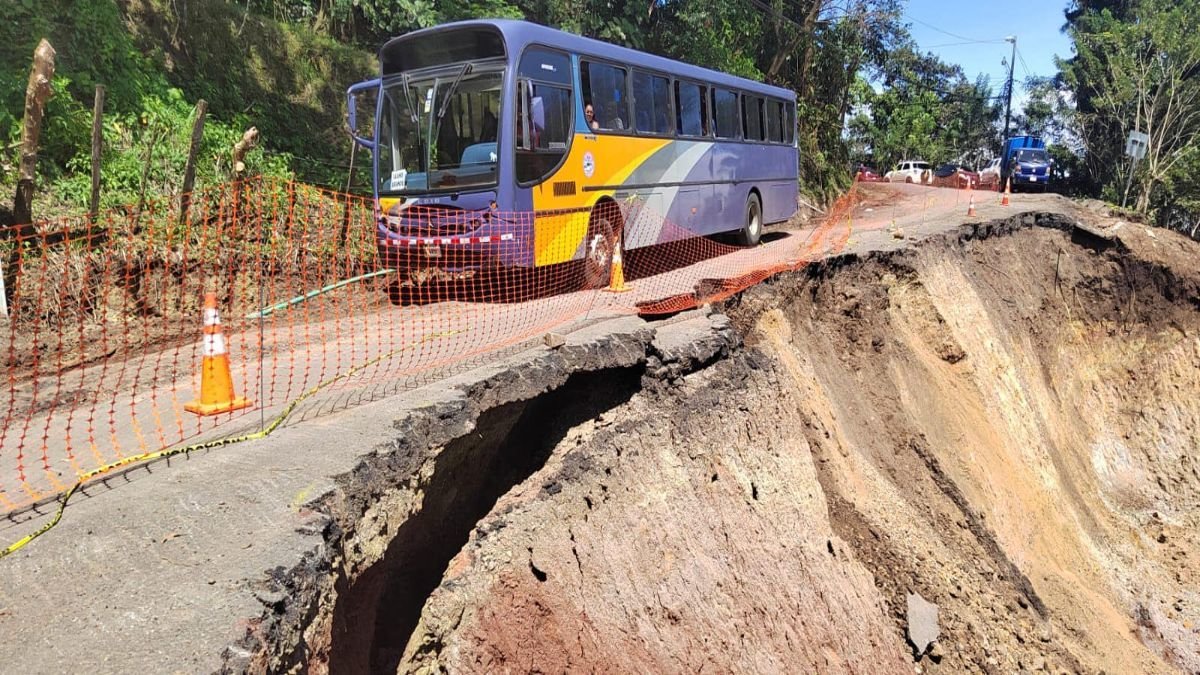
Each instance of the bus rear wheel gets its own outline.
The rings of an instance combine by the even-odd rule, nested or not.
[[[616,205],[609,203],[598,205],[593,214],[585,242],[584,261],[584,285],[586,289],[599,289],[608,286],[611,275],[614,250],[617,244],[620,229]]]
[[[757,194],[751,193],[747,202],[744,225],[738,233],[738,243],[744,246],[753,246],[758,244],[761,238],[763,227],[763,221],[761,201]]]

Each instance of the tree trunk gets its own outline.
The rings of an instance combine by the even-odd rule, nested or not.
[[[240,222],[244,216],[243,192],[245,188],[244,175],[246,171],[244,157],[258,142],[258,131],[254,126],[243,133],[243,138],[233,146],[232,153],[233,165],[231,189],[232,194],[231,215],[228,224],[222,224],[232,236],[248,236]],[[237,277],[237,258],[229,258],[224,294],[221,299],[224,306],[232,306]]]
[[[32,221],[31,206],[36,168],[37,153],[45,104],[52,94],[51,83],[55,68],[55,49],[43,38],[34,52],[34,58],[27,86],[18,180],[14,204],[14,214],[17,224],[26,225]]]
[[[1154,181],[1148,177],[1142,180],[1139,192],[1135,205],[1135,210],[1140,213],[1145,213],[1148,211],[1150,199]]]
[[[258,137],[258,132],[255,127],[251,127],[243,135],[242,139],[235,144],[233,148],[233,176],[234,180],[239,180],[245,171],[244,157],[247,152],[257,145]]]
[[[825,3],[825,0],[812,0],[812,4],[808,8],[802,26],[798,27],[791,41],[776,53],[764,75],[767,82],[776,82],[782,67],[786,64],[791,52],[803,42],[805,44],[798,68],[799,77],[802,84],[800,94],[802,98],[810,98],[811,89],[809,69],[811,64],[814,47],[812,38],[816,27],[816,22]]]
[[[11,300],[16,295],[18,272],[21,262],[23,248],[21,240],[34,234],[31,208],[36,170],[36,162],[41,126],[45,104],[52,94],[51,84],[55,68],[55,49],[43,38],[35,50],[32,67],[27,85],[19,169],[13,212],[15,227],[3,230],[4,239],[16,238],[15,245],[7,257],[3,273],[5,283],[6,305],[11,306]]]

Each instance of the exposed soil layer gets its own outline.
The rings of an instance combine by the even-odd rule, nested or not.
[[[1083,211],[1071,217],[1046,214],[968,227],[905,250],[833,261],[756,287],[727,306],[733,345],[690,360],[649,358],[572,379],[549,394],[486,412],[413,469],[410,482],[373,498],[360,524],[346,534],[333,597],[318,609],[306,635],[309,669],[360,672],[914,672],[1006,672],[1200,672],[1200,457],[1200,245],[1169,233],[1113,224]],[[907,639],[906,601],[910,592],[938,605],[940,638],[920,655]]]
[[[401,656],[403,646],[418,621],[425,598],[437,587],[451,558],[462,548],[475,524],[493,508],[498,498],[543,465],[549,453],[572,427],[628,400],[638,388],[640,372],[632,369],[604,370],[572,377],[564,386],[538,398],[503,405],[481,414],[473,432],[448,443],[431,475],[422,508],[394,531],[381,560],[365,570],[352,585],[344,585],[334,618],[331,672],[394,672]]]

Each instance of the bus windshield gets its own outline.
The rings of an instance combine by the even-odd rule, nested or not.
[[[381,194],[414,194],[455,191],[493,186],[497,181],[497,122],[500,112],[503,69],[486,70],[466,62],[441,71],[435,76],[412,78],[402,74],[384,84],[378,136],[378,189]]]

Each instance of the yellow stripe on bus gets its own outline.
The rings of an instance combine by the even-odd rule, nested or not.
[[[580,210],[575,213],[541,216],[535,219],[535,266],[565,262],[574,258],[586,234],[590,216],[588,209],[604,196],[612,196],[616,190],[584,191],[584,187],[602,185],[611,186],[620,185],[649,157],[669,143],[667,139],[637,138],[624,136],[576,134],[568,157],[559,170],[533,189],[533,203],[535,211]],[[555,183],[574,183],[575,188],[571,194],[555,194]],[[592,175],[588,177],[584,172],[584,156],[591,152]]]
[[[619,186],[648,158],[672,141],[668,139],[595,134],[576,134],[567,159],[557,171],[532,189],[534,212],[553,212],[549,215],[536,217],[534,225],[534,264],[540,266],[570,261],[575,257],[587,232],[591,207],[604,196],[613,196],[615,189],[584,191],[587,186]],[[403,200],[396,198],[382,197],[379,201],[381,212],[388,213]],[[555,194],[555,183],[574,183],[574,189]],[[584,157],[591,152],[592,176],[587,176],[584,171]]]

